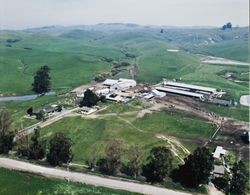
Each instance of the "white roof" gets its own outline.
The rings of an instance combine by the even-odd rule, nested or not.
[[[154,94],[150,93],[144,96],[145,99],[149,99],[154,97]]]
[[[224,148],[220,146],[217,146],[215,152],[213,153],[213,157],[215,158],[219,158],[222,156],[220,155],[225,155],[226,154],[226,150],[222,149]]]
[[[171,81],[168,81],[163,84],[168,85],[170,85],[180,87],[193,89],[198,90],[204,91],[213,92],[213,93],[217,91],[216,88],[206,87],[194,85],[182,83],[175,82]]]
[[[136,81],[132,79],[129,79],[121,78],[117,81],[120,82],[131,82],[136,83]]]
[[[152,94],[155,94],[157,96],[163,97],[167,94],[166,93],[158,91],[155,89],[151,91],[154,93]]]
[[[107,85],[110,86],[115,84],[118,83],[118,80],[110,79],[106,79],[103,83],[103,85]]]
[[[199,98],[203,98],[205,96],[202,94],[200,94],[186,91],[174,89],[166,87],[156,87],[157,90],[166,92],[178,94],[183,95],[195,97]]]

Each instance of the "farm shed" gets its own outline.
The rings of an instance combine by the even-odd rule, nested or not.
[[[214,165],[214,169],[213,172],[214,176],[220,177],[224,175],[225,171],[225,169],[223,165]]]
[[[106,79],[103,83],[103,85],[111,87],[109,86],[111,86],[117,83],[118,81],[119,80],[110,79]]]
[[[193,92],[208,94],[215,94],[217,93],[217,89],[216,88],[206,87],[195,85],[188,84],[175,82],[171,81],[164,81],[164,86],[169,87],[175,87],[183,90],[187,90]]]
[[[116,83],[111,86],[110,85],[110,90],[113,91],[118,90],[123,91],[136,86],[136,81],[131,79],[121,79],[123,78],[119,79],[117,83]]]
[[[166,87],[156,87],[156,91],[157,90],[161,92],[169,93],[179,95],[191,97],[201,99],[201,100],[204,99],[204,95],[202,94],[200,94],[192,92],[185,91],[176,89],[174,89]]]
[[[153,90],[152,91],[152,95],[153,93],[155,97],[157,97],[161,98],[166,96],[166,93],[165,92],[161,92],[155,89]]]

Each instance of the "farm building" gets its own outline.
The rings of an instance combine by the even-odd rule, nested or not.
[[[118,80],[110,79],[106,79],[103,83],[104,86],[106,86],[110,87],[118,82]]]
[[[217,146],[215,152],[213,153],[213,157],[217,159],[219,159],[226,154],[226,150],[222,149],[224,148],[220,146]]]
[[[158,97],[161,98],[167,95],[166,94],[165,92],[161,92],[155,89],[153,90],[149,93],[148,92],[145,96],[144,94],[144,99],[148,99],[148,100],[154,97]]]
[[[86,106],[82,107],[81,107],[79,112],[83,114],[84,114],[88,115],[93,113],[97,111],[97,109],[96,108],[84,107]]]
[[[206,87],[195,85],[188,84],[175,82],[171,81],[164,81],[164,85],[165,87],[177,89],[191,92],[194,92],[202,94],[207,94],[207,95],[211,94],[215,94],[217,93],[217,89],[216,88]]]
[[[216,99],[212,99],[208,100],[208,102],[218,105],[228,106],[232,106],[233,103],[230,99],[229,101],[227,100],[220,99],[214,98]]]
[[[177,89],[175,89],[167,87],[156,87],[156,90],[161,92],[168,93],[172,94],[185,96],[194,98],[198,98],[198,99],[202,100],[204,99],[204,95],[202,94],[197,93],[193,92],[186,91]]]
[[[131,100],[135,98],[135,96],[131,93],[120,92],[116,92],[111,94],[106,95],[106,99],[111,101],[118,102],[125,102],[125,103],[130,101]]]
[[[224,175],[225,171],[225,169],[223,165],[214,165],[214,168],[213,173],[215,177],[220,177]]]
[[[40,111],[45,115],[49,114],[50,113],[57,112],[61,112],[62,108],[61,106],[57,105],[52,105],[50,106],[49,106],[45,108],[44,108]]]
[[[104,89],[99,89],[94,92],[98,95],[106,95],[110,92],[109,88],[102,88]]]
[[[118,90],[123,91],[136,86],[136,81],[131,79],[119,79],[117,83],[111,86],[110,89],[111,91]]]

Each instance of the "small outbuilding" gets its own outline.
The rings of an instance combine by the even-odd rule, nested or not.
[[[213,175],[216,177],[222,177],[225,173],[225,167],[222,165],[214,165]]]
[[[220,158],[226,154],[226,150],[222,149],[224,148],[220,146],[217,146],[214,153],[213,152],[213,157],[217,159],[222,159]]]

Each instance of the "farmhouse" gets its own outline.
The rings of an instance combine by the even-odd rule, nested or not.
[[[188,84],[175,82],[171,81],[164,81],[163,83],[165,87],[177,89],[191,92],[194,92],[202,94],[215,94],[217,93],[217,89],[216,88],[206,87],[195,85]]]
[[[213,153],[213,157],[217,159],[222,159],[220,158],[226,154],[226,150],[222,149],[224,148],[220,146],[217,146],[215,152]]]
[[[157,92],[158,91],[172,94],[185,96],[194,98],[198,98],[198,99],[202,100],[204,99],[204,95],[202,94],[197,93],[193,92],[185,91],[186,90],[175,89],[167,87],[156,87]]]

